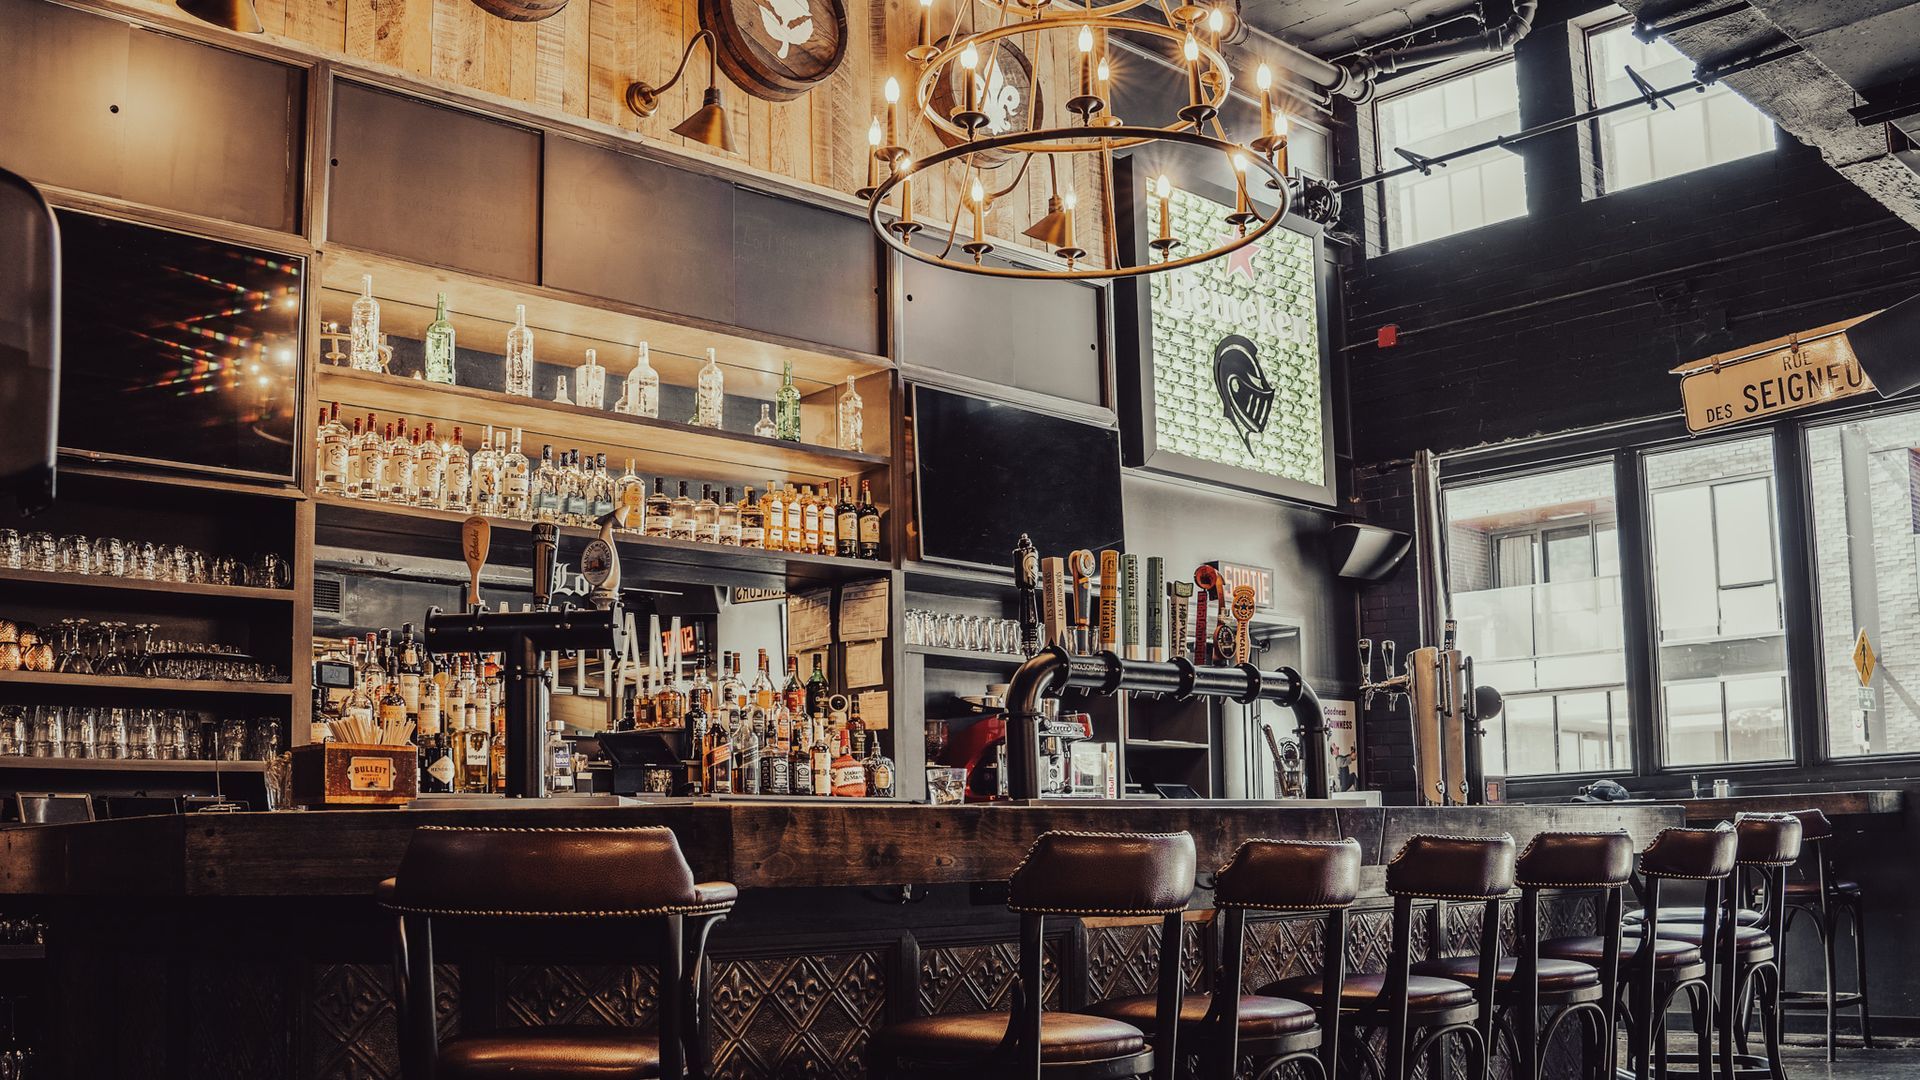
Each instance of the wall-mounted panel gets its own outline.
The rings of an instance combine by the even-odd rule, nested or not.
[[[126,99],[126,75],[130,33],[127,25],[37,0],[0,0],[0,24],[8,28],[0,37],[0,98],[8,103],[0,111],[0,165],[36,181],[107,195],[119,193],[122,127],[116,110]]]
[[[997,279],[936,267],[905,258],[903,280],[907,296],[901,361],[1096,406],[1107,406],[1103,374],[1101,289],[1071,282]]]
[[[543,251],[544,285],[618,299],[667,312],[728,323],[735,323],[734,228],[735,187],[727,181],[559,136],[547,138]]]
[[[344,81],[336,91],[332,137],[327,236],[331,241],[429,263],[530,283],[539,281],[542,136],[536,131]]]
[[[739,191],[735,196],[734,249],[737,323],[741,326],[870,353],[884,352],[881,337],[881,267],[878,241],[864,219],[750,191]]]

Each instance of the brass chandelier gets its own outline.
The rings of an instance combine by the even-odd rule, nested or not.
[[[1229,19],[1224,9],[1160,0],[959,0],[950,34],[934,37],[934,0],[921,0],[918,41],[904,56],[917,74],[909,103],[902,103],[900,79],[887,78],[882,116],[876,115],[867,137],[871,151],[867,183],[854,194],[867,200],[869,223],[890,247],[922,262],[970,273],[1024,279],[1092,280],[1134,277],[1206,262],[1254,243],[1279,224],[1288,207],[1286,116],[1275,105],[1271,70],[1259,66],[1260,133],[1243,144],[1232,139],[1219,118],[1233,81],[1220,45]],[[1218,155],[1229,165],[1237,188],[1225,238],[1208,242],[1174,232],[1170,207],[1172,181],[1162,172],[1137,193],[1158,213],[1157,230],[1137,260],[1117,245],[1113,154],[1153,144],[1194,147]],[[1113,59],[1106,46],[1129,38],[1172,50],[1185,77],[1184,103],[1164,124],[1128,122],[1113,111]],[[1046,214],[1022,231],[1063,259],[1064,266],[1036,268],[991,262],[986,216],[997,203],[1039,177],[1028,167],[1042,159],[1050,182]],[[1059,165],[1077,159],[1094,159],[1101,179],[1104,262],[1091,265],[1076,239],[1074,194],[1060,185]],[[938,169],[963,194],[945,227],[945,244],[917,236],[927,226],[913,217],[913,183]],[[999,108],[1005,126],[1003,43],[1024,42],[1031,69],[1023,126],[992,134],[989,109]],[[1074,72],[1069,94],[1043,83],[1041,58],[1069,58]],[[931,131],[942,147],[916,160],[905,145],[916,124]],[[988,180],[1017,161],[1011,181],[996,189]],[[972,18],[982,9],[999,14],[991,26]],[[1248,187],[1258,179],[1265,196],[1256,202]]]

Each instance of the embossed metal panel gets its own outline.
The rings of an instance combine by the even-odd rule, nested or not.
[[[712,1073],[717,1079],[792,1076],[861,1078],[865,1074],[864,1051],[873,1033],[885,1020],[890,965],[887,950],[874,949],[785,957],[723,959],[714,961],[711,983]]]

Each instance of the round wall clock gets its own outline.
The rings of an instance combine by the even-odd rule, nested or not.
[[[847,19],[842,0],[699,0],[700,24],[716,36],[718,65],[745,91],[766,100],[785,101],[801,96],[834,72],[844,57],[847,41]]]
[[[1044,114],[1044,102],[1034,78],[1033,64],[1024,51],[1010,38],[996,41],[990,61],[981,66],[981,74],[976,75],[979,107],[988,118],[983,135],[1001,135],[1028,129],[1030,117]],[[958,63],[949,64],[947,76],[933,84],[932,107],[942,115],[950,115],[962,97],[964,70]],[[994,168],[1012,157],[1007,152],[983,152],[974,158],[981,167]],[[934,128],[942,141],[950,147],[961,141],[942,129]]]

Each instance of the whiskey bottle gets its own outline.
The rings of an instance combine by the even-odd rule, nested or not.
[[[460,512],[467,512],[472,508],[471,487],[471,459],[464,447],[462,428],[456,426],[450,439],[446,440],[441,448],[442,462],[442,490],[440,508]]]
[[[854,558],[860,556],[859,529],[860,508],[853,503],[850,483],[843,481],[840,485],[840,502],[836,508],[835,525],[835,553],[842,558]]]
[[[719,543],[718,526],[718,504],[714,497],[712,486],[703,484],[701,497],[694,507],[694,539],[702,543],[715,544]]]
[[[346,493],[349,447],[352,436],[350,431],[339,419],[339,405],[335,401],[330,409],[321,411],[318,433],[317,472],[317,489],[321,494],[341,495]]]
[[[445,478],[445,462],[443,445],[435,436],[433,423],[429,422],[418,444],[413,504],[425,508],[438,508],[441,503]]]
[[[822,524],[821,505],[824,500],[815,494],[814,488],[810,485],[803,488],[802,505],[803,538],[801,549],[804,553],[815,554],[822,552]]]
[[[634,472],[634,458],[628,458],[626,471],[615,484],[615,504],[622,512],[621,526],[626,530],[634,532],[643,532],[646,518],[645,507],[647,493],[645,481]]]
[[[787,484],[783,500],[785,508],[786,551],[807,551],[804,521],[805,507],[800,494],[792,484]]]
[[[397,662],[398,682],[406,717],[417,721],[420,708],[423,670],[420,659],[420,653],[415,644],[413,623],[405,623],[403,627]]]
[[[401,690],[397,667],[397,659],[390,660],[386,671],[384,687],[378,700],[378,722],[381,729],[403,733],[407,723],[407,704]]]
[[[814,721],[814,739],[810,752],[810,771],[813,783],[813,794],[822,797],[831,796],[834,792],[834,756],[829,746],[825,722],[822,716]]]
[[[362,275],[362,294],[352,303],[350,329],[349,366],[355,370],[377,372],[384,371],[380,353],[380,307],[372,292],[371,275]]]
[[[503,516],[520,520],[530,520],[533,512],[531,496],[531,465],[521,449],[522,439],[521,429],[513,428],[510,449],[502,458],[501,475],[500,512]]]
[[[778,716],[772,726],[769,740],[762,748],[762,774],[761,789],[764,794],[783,796],[792,794],[791,778],[792,762],[790,756],[789,737],[781,732],[781,721]]]
[[[806,706],[806,691],[798,676],[798,657],[788,656],[786,666],[786,679],[782,691],[782,701],[785,708],[794,719],[801,716]]]
[[[688,481],[679,481],[679,495],[673,500],[671,516],[671,538],[679,540],[694,540],[696,531],[694,502],[688,494]]]
[[[706,351],[706,362],[698,374],[695,412],[689,423],[698,426],[719,429],[722,425],[724,394],[724,374],[718,365],[715,350],[709,347]]]
[[[783,382],[776,395],[776,415],[774,423],[774,436],[785,441],[801,442],[801,398],[793,380],[792,361],[784,361]]]
[[[777,485],[770,481],[762,501],[764,532],[763,548],[780,552],[786,549],[786,515],[784,499]]]
[[[874,560],[880,558],[881,536],[881,513],[873,504],[869,481],[861,480],[861,504],[859,512],[859,556],[864,559]]]
[[[869,733],[860,714],[858,695],[849,693],[848,698],[848,716],[847,723],[848,739],[853,756],[858,759],[865,760],[868,751]]]
[[[515,325],[507,333],[504,379],[505,392],[510,395],[532,398],[535,392],[534,380],[535,366],[533,333],[526,323],[526,310],[524,305],[516,305]]]
[[[657,419],[660,384],[658,373],[650,366],[649,347],[645,341],[638,345],[638,355],[636,365],[626,378],[621,399],[614,406],[614,412]]]
[[[852,752],[843,737],[832,763],[831,792],[832,796],[856,798],[865,797],[868,793],[865,768],[858,756]]]
[[[838,516],[838,506],[834,499],[832,487],[823,486],[817,499],[819,540],[816,550],[818,554],[832,556],[837,554]]]
[[[644,521],[644,535],[651,537],[667,537],[671,535],[672,525],[672,500],[664,493],[664,477],[656,477],[652,493],[647,499]]]
[[[577,404],[585,408],[600,409],[604,407],[606,368],[598,363],[596,349],[586,349],[585,361],[575,369],[575,395]]]
[[[766,544],[765,512],[755,495],[754,489],[750,486],[745,489],[744,495],[737,508],[737,517],[739,529],[739,545],[746,548],[764,548]]]
[[[893,760],[880,749],[878,738],[872,738],[868,755],[863,762],[867,777],[867,796],[871,798],[894,798],[896,793],[896,770]]]
[[[811,767],[812,759],[811,740],[804,724],[800,724],[794,732],[789,751],[789,783],[791,793],[795,795],[811,795],[815,793]]]
[[[758,437],[765,438],[774,438],[776,434],[775,422],[770,414],[770,406],[764,403],[760,407],[760,415],[753,429],[753,434]]]
[[[761,757],[762,749],[759,732],[755,725],[749,722],[736,731],[737,758],[736,765],[742,793],[756,796],[762,793]]]
[[[437,295],[435,320],[427,327],[424,337],[424,377],[427,382],[449,385],[455,385],[456,337],[455,329],[448,317],[446,293],[442,292]]]
[[[560,504],[560,487],[559,468],[554,462],[552,444],[543,444],[539,463],[531,480],[533,519],[542,522],[557,522]]]
[[[448,740],[441,728],[437,706],[430,721],[426,713],[421,715],[417,724],[416,733],[420,764],[419,789],[422,793],[446,793],[452,791],[456,770]]]
[[[753,707],[765,715],[771,715],[776,699],[776,691],[770,676],[769,659],[767,650],[763,648],[758,651],[758,668],[751,687]]]
[[[810,716],[825,718],[827,711],[827,700],[830,688],[822,667],[822,657],[817,654],[813,658],[812,671],[805,684],[805,711]]]
[[[843,450],[861,452],[863,440],[863,400],[856,390],[854,376],[848,375],[845,388],[838,402],[839,438],[838,447]]]

